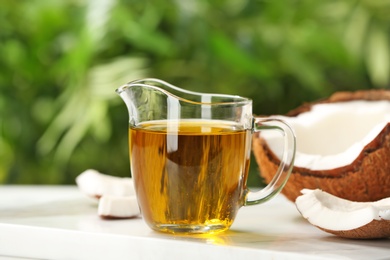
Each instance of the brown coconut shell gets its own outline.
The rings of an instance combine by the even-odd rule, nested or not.
[[[320,229],[328,233],[330,233],[340,237],[354,239],[379,239],[386,238],[390,237],[390,221],[388,220],[374,220],[369,223],[365,225],[355,229],[349,230],[342,230],[344,231],[336,230],[331,230],[323,228],[316,226]]]
[[[385,198],[390,197],[390,124],[387,124],[377,137],[363,149],[358,157],[352,164],[337,168],[327,170],[315,171],[308,169],[294,166],[291,175],[282,192],[288,199],[294,202],[297,197],[301,195],[301,189],[319,189],[344,199],[361,202],[368,201],[376,201]],[[313,105],[323,103],[331,103],[358,100],[368,100],[372,101],[387,100],[390,102],[390,91],[384,90],[363,90],[365,91],[347,92],[337,92],[327,99],[315,102],[305,104],[287,113],[287,116],[293,117],[310,110]],[[264,139],[262,139],[260,134],[253,135],[253,150],[256,161],[259,166],[260,174],[264,179],[267,184],[271,181],[277,169],[280,162],[278,158],[272,153]]]

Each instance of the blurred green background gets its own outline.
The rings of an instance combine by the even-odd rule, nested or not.
[[[390,0],[326,0],[322,1],[304,0],[148,0],[28,0],[1,1],[0,9],[0,184],[73,184],[76,176],[90,167],[105,173],[118,176],[129,176],[129,165],[127,139],[127,109],[113,90],[126,82],[143,77],[153,77],[162,79],[180,87],[196,91],[228,93],[251,97],[254,101],[254,114],[283,114],[304,102],[324,98],[336,91],[390,87]],[[249,185],[261,185],[261,180],[253,173]],[[256,164],[252,161],[252,171],[256,171]]]

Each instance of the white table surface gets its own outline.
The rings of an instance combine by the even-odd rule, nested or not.
[[[97,201],[87,197],[78,190],[76,186],[0,186],[0,259],[203,259],[333,259],[390,259],[390,239],[376,240],[353,240],[343,239],[326,233],[312,226],[301,217],[294,204],[280,195],[265,204],[241,208],[230,231],[209,237],[195,236],[177,236],[159,233],[149,229],[141,218],[121,220],[103,220],[97,216]]]

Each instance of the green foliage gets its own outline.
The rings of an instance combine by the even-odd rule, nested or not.
[[[390,2],[385,0],[335,0],[319,1],[305,0],[283,1],[253,0],[170,0],[162,1],[116,0],[61,0],[45,1],[7,1],[0,6],[0,112],[0,183],[46,183],[61,184],[74,183],[74,177],[87,168],[94,168],[113,175],[124,176],[129,174],[127,143],[127,110],[114,90],[125,82],[144,77],[157,77],[181,87],[197,91],[228,93],[251,97],[254,101],[254,114],[277,114],[284,113],[304,102],[326,97],[335,91],[390,87]]]

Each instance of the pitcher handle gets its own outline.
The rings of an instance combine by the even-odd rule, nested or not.
[[[284,121],[279,119],[270,117],[264,118],[255,117],[254,122],[253,131],[255,132],[273,130],[279,130],[283,137],[283,154],[282,154],[279,166],[274,177],[269,184],[262,189],[258,191],[254,192],[247,190],[247,192],[244,204],[245,206],[259,204],[265,202],[269,200],[279,193],[285,185],[290,175],[292,170],[295,157],[296,145],[296,140],[294,132],[290,126]]]

